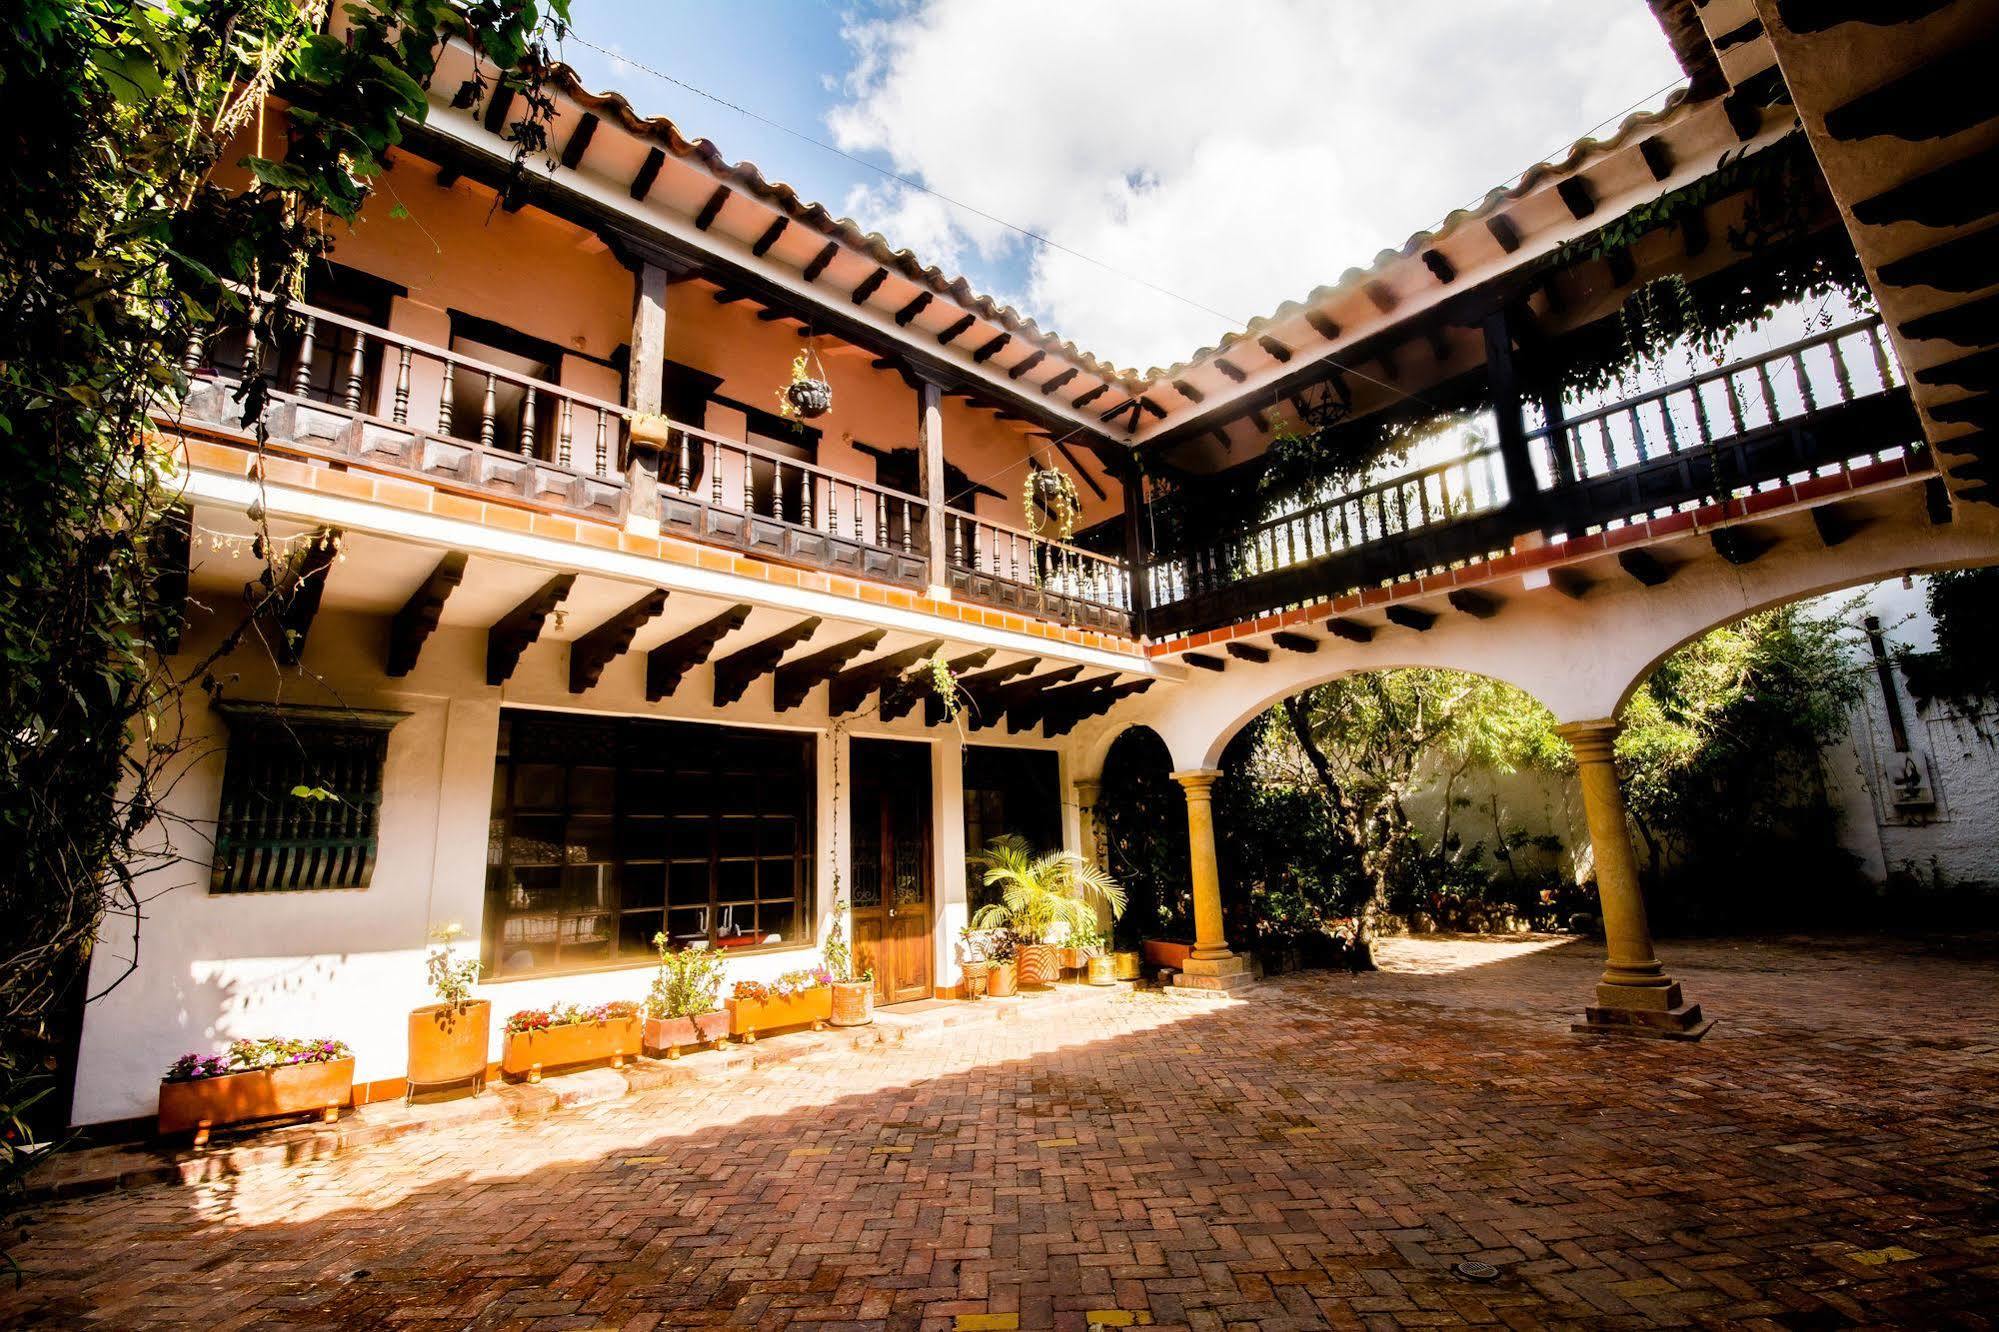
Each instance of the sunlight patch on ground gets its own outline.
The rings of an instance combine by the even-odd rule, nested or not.
[[[1378,966],[1385,973],[1440,975],[1514,960],[1530,955],[1571,946],[1582,947],[1588,942],[1571,935],[1537,934],[1521,936],[1438,935],[1377,938],[1374,949]]]

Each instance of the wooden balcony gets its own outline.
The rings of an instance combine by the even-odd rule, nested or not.
[[[1525,434],[1534,490],[1522,496],[1510,493],[1500,448],[1491,446],[1338,494],[1307,499],[1232,541],[1150,564],[1147,633],[1156,638],[1208,629],[1507,552],[1516,538],[1533,533],[1576,535],[1748,493],[1801,476],[1826,474],[1921,448],[1921,428],[1877,318],[1869,318],[1671,384],[1552,421],[1529,422]]]
[[[959,599],[1127,636],[1133,633],[1131,586],[1125,562],[1030,532],[996,523],[956,509],[947,509],[945,523],[950,549],[947,563],[952,591]]]

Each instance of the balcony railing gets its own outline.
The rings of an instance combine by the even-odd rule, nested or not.
[[[1877,318],[1866,318],[1720,368],[1552,421],[1527,421],[1526,446],[1537,490],[1516,500],[1508,491],[1500,450],[1492,446],[1334,496],[1316,497],[1230,541],[1151,565],[1148,633],[1159,638],[1237,621],[1503,553],[1525,533],[1580,534],[1907,452],[1919,445],[1921,430]]]
[[[947,509],[945,523],[952,591],[966,600],[1120,634],[1132,633],[1130,580],[1123,561],[953,509]]]

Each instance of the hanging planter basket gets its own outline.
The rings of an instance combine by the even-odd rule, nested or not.
[[[790,381],[778,392],[781,416],[795,420],[813,420],[825,415],[832,407],[832,391],[815,351],[809,347],[799,352],[792,365]]]
[[[1081,507],[1079,495],[1072,479],[1058,467],[1033,467],[1025,479],[1022,499],[1024,515],[1030,530],[1038,534],[1051,529],[1053,540],[1066,541],[1072,536]]]

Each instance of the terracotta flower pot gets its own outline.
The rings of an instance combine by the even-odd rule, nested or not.
[[[301,1114],[320,1114],[328,1124],[336,1120],[339,1108],[351,1101],[354,1058],[286,1065],[188,1081],[162,1081],[158,1094],[158,1131],[163,1137],[193,1129],[195,1146],[206,1145],[211,1128]]]
[[[871,1024],[873,1019],[874,984],[870,981],[831,982],[830,1021],[835,1027],[854,1027]]]
[[[1193,942],[1147,939],[1142,942],[1143,961],[1146,965],[1184,970],[1186,962],[1193,952]]]
[[[1139,978],[1142,968],[1142,958],[1139,952],[1131,950],[1121,950],[1112,954],[1111,959],[1114,978],[1118,980],[1135,980]]]
[[[1083,948],[1068,946],[1063,946],[1058,949],[1060,967],[1064,970],[1082,969],[1086,964],[1088,959]]]
[[[488,1065],[491,1005],[487,1000],[475,1000],[461,1006],[437,1004],[417,1008],[410,1013],[406,1081],[408,1095],[437,1086],[473,1082],[475,1094],[484,1084]]]
[[[1013,997],[1018,991],[1018,975],[1015,963],[1010,961],[993,964],[987,976],[987,993],[994,997]]]
[[[500,1067],[508,1078],[539,1082],[543,1071],[609,1060],[613,1068],[622,1066],[624,1058],[638,1054],[642,1039],[640,1017],[564,1024],[531,1031],[508,1031]]]
[[[816,985],[811,988],[787,997],[774,996],[767,1000],[728,1000],[731,1033],[753,1044],[759,1032],[808,1025],[815,1030],[821,1029],[831,1017],[831,986]]]
[[[1057,949],[1050,944],[1028,944],[1017,947],[1018,982],[1023,987],[1038,988],[1052,984],[1059,977]]]
[[[982,961],[965,963],[963,967],[964,998],[976,1000],[984,997],[987,992],[988,980],[992,968],[990,963]]]
[[[1105,986],[1114,985],[1117,980],[1114,961],[1111,956],[1100,955],[1087,958],[1087,981],[1092,986]]]
[[[647,1016],[643,1030],[643,1045],[646,1052],[664,1051],[668,1059],[677,1058],[681,1047],[697,1045],[700,1039],[692,1016],[663,1017]]]

